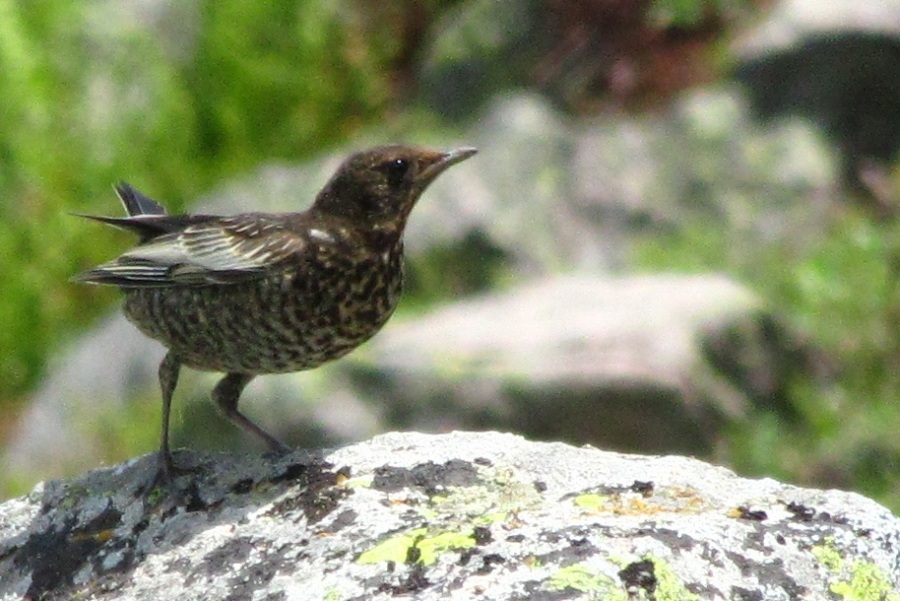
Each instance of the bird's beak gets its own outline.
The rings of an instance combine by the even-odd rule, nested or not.
[[[435,178],[451,166],[460,162],[476,154],[477,149],[473,147],[464,147],[441,153],[435,153],[434,158],[419,174],[417,179],[423,187],[434,181]]]
[[[461,147],[444,153],[442,162],[440,163],[448,167],[451,165],[458,163],[472,156],[477,153],[477,149],[473,147]]]

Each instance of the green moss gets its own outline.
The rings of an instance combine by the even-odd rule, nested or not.
[[[833,540],[826,539],[825,544],[813,547],[811,551],[814,556],[823,566],[833,573],[840,573],[843,568],[843,558],[833,545]]]
[[[146,498],[146,502],[149,507],[155,507],[167,496],[168,492],[165,487],[161,486],[156,486],[150,490]]]
[[[341,592],[337,589],[331,586],[326,592],[324,597],[324,601],[339,601],[342,596]]]
[[[900,601],[900,595],[889,582],[887,577],[883,571],[873,564],[861,561],[855,561],[850,568],[850,580],[836,582],[830,585],[830,590],[839,595],[846,601]]]
[[[594,570],[582,563],[561,568],[551,576],[545,588],[554,591],[574,590],[585,593],[589,599],[601,599],[605,601],[624,601],[628,599],[650,599],[642,592],[637,592],[637,597],[632,597],[622,584],[605,575]],[[668,563],[661,559],[646,554],[641,560],[653,561],[656,586],[652,598],[656,601],[700,601],[699,597],[688,590]],[[622,568],[632,563],[633,559],[611,558],[612,562]]]
[[[408,557],[409,549],[415,545],[417,540],[425,534],[427,530],[424,528],[419,528],[394,536],[390,537],[372,548],[362,553],[357,560],[357,563],[364,564],[374,564],[382,562],[392,562],[400,564],[405,563]]]
[[[831,575],[829,589],[845,601],[900,601],[900,594],[893,587],[884,571],[873,563],[857,559],[849,563],[842,557],[832,540],[826,540],[825,544],[817,546],[812,549],[813,554]]]
[[[386,539],[371,549],[362,553],[356,562],[362,564],[374,564],[384,562],[405,563],[409,560],[411,550],[415,548],[418,552],[415,562],[427,566],[436,562],[440,555],[447,551],[470,548],[476,545],[472,532],[441,532],[431,535],[427,535],[427,528],[419,528]]]
[[[574,502],[577,506],[590,511],[598,511],[602,510],[609,499],[608,495],[603,495],[592,493],[580,494],[574,498]]]
[[[700,601],[700,597],[690,592],[672,568],[669,563],[659,558],[654,557],[647,554],[644,558],[653,561],[654,565],[654,571],[657,581],[657,588],[655,592],[655,597],[656,601]]]
[[[435,563],[440,555],[446,551],[464,549],[474,547],[476,543],[472,531],[468,532],[445,532],[432,536],[425,537],[418,541],[416,546],[420,552],[420,556],[419,560],[422,564],[427,566]]]
[[[600,574],[583,564],[578,563],[561,568],[552,575],[546,585],[547,590],[554,591],[564,591],[569,589],[585,593],[592,599],[602,599],[610,601],[627,601],[628,597],[627,593],[608,576]]]
[[[651,561],[653,565],[653,572],[656,582],[656,587],[653,594],[654,601],[700,601],[699,597],[687,589],[677,574],[666,560],[656,557],[651,554],[646,554],[639,558],[643,561]],[[624,568],[635,561],[635,558],[611,557],[610,560],[621,568]],[[641,593],[640,599],[644,599],[645,595]]]

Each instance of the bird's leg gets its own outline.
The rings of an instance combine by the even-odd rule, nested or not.
[[[228,419],[243,429],[261,438],[274,451],[281,454],[289,452],[290,448],[282,443],[253,422],[240,412],[237,407],[240,395],[247,384],[255,377],[251,374],[229,373],[216,385],[212,392],[212,399]]]
[[[170,450],[169,440],[170,408],[173,394],[178,381],[181,364],[179,359],[170,351],[160,364],[158,373],[162,397],[162,427],[159,454],[159,472],[157,479],[164,483],[170,481],[172,476],[176,472]]]

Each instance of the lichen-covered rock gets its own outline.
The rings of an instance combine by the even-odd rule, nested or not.
[[[583,599],[638,600],[857,599],[900,600],[900,521],[879,505],[852,493],[803,489],[768,480],[744,480],[724,469],[681,457],[626,456],[554,443],[533,443],[512,435],[459,433],[436,436],[409,433],[385,435],[350,447],[313,454],[298,452],[278,460],[179,453],[178,460],[196,471],[178,478],[172,491],[143,491],[155,464],[150,456],[71,481],[43,483],[27,496],[0,504],[0,599],[235,600],[347,600],[407,598],[428,599],[540,600]]]

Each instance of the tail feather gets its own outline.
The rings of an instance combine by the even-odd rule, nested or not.
[[[139,236],[141,243],[145,242],[178,227],[183,220],[175,219],[175,223],[170,222],[171,216],[162,216],[150,215],[130,217],[112,217],[73,213],[74,216],[90,219],[96,221],[131,232]]]
[[[139,242],[144,243],[158,236],[178,230],[198,221],[210,218],[206,216],[182,215],[169,215],[164,207],[155,201],[142,194],[126,182],[119,182],[114,188],[127,213],[127,217],[114,217],[90,215],[78,213],[74,213],[75,216],[86,218],[129,231],[139,236]]]
[[[124,207],[128,216],[133,217],[144,215],[167,215],[166,209],[157,202],[142,194],[127,182],[121,181],[114,188]]]

